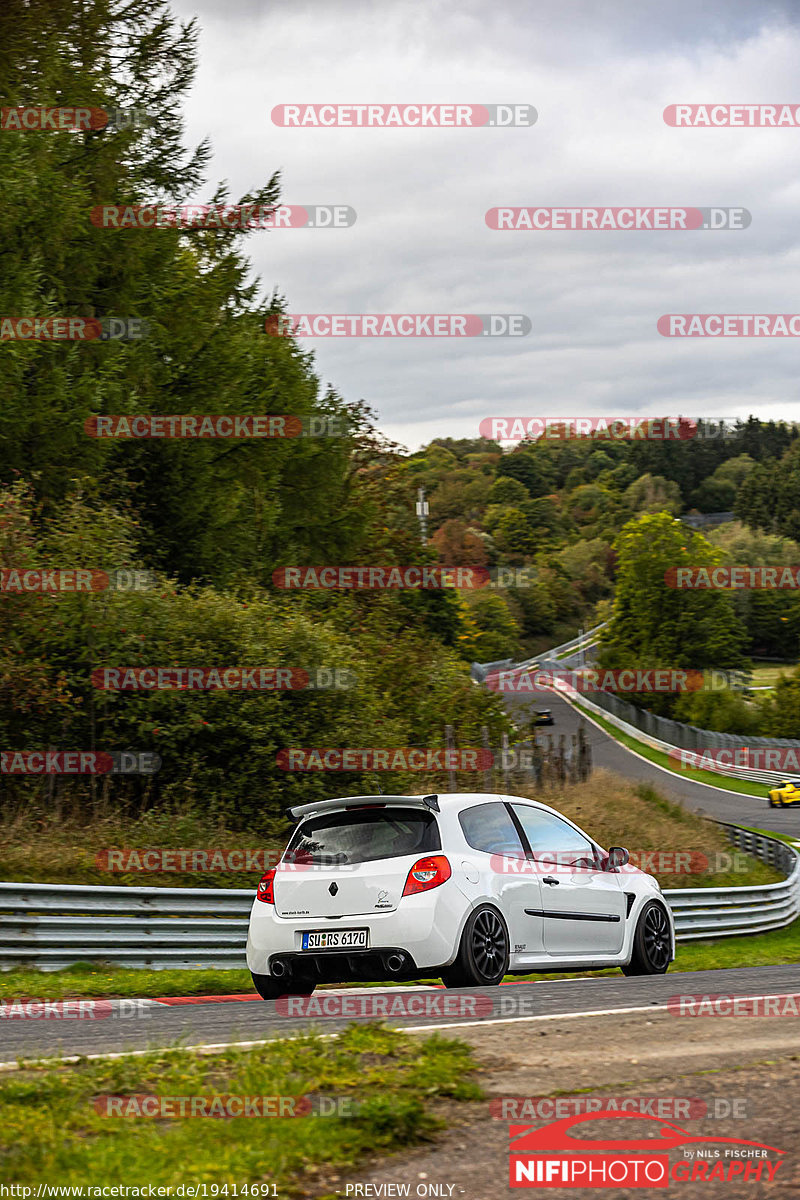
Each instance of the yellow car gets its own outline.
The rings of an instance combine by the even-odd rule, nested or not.
[[[800,780],[783,780],[779,786],[769,790],[768,794],[769,798],[769,806],[774,807],[800,803]]]

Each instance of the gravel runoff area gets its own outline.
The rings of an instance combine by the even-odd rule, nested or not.
[[[783,1200],[800,1195],[800,1022],[797,1017],[743,1016],[678,1017],[662,1011],[542,1022],[517,1027],[500,1025],[447,1030],[443,1034],[467,1040],[481,1065],[480,1081],[488,1100],[475,1105],[446,1104],[438,1109],[450,1126],[430,1146],[383,1159],[358,1175],[322,1181],[309,1196],[338,1195],[355,1198],[422,1195],[483,1200],[525,1195],[527,1189],[509,1188],[509,1124],[495,1115],[500,1097],[541,1097],[580,1093],[581,1098],[630,1096],[702,1099],[717,1116],[674,1121],[691,1133],[741,1138],[778,1147],[786,1152],[773,1183],[740,1180],[671,1181],[668,1189],[614,1187],[602,1190],[549,1187],[542,1193],[552,1200],[573,1200],[587,1194],[614,1198],[668,1195],[690,1200],[719,1197],[728,1200],[768,1197]],[[653,1136],[641,1123],[610,1121],[595,1122],[590,1136],[613,1139]],[[685,1157],[680,1147],[669,1152],[672,1164]],[[379,1185],[410,1185],[409,1193]],[[527,1121],[542,1127],[548,1120]],[[711,1140],[701,1149],[714,1150]]]

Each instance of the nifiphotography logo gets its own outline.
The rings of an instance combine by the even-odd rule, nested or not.
[[[510,1151],[509,1180],[510,1187],[561,1188],[667,1188],[673,1183],[693,1182],[710,1183],[739,1180],[755,1185],[773,1181],[784,1160],[771,1158],[785,1152],[775,1147],[744,1139],[692,1134],[676,1124],[638,1113],[607,1109],[597,1112],[574,1115],[541,1127],[513,1124],[509,1126]],[[573,1126],[600,1120],[651,1122],[656,1128],[651,1136],[606,1139],[587,1137],[584,1131],[573,1137]],[[668,1151],[680,1150],[681,1156],[671,1163]]]

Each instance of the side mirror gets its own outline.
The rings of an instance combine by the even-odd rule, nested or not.
[[[627,849],[622,847],[610,847],[608,852],[607,861],[607,869],[612,870],[626,866],[629,862],[630,857]]]

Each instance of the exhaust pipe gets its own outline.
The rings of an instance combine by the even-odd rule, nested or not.
[[[389,971],[393,973],[397,973],[402,970],[404,963],[404,959],[402,955],[398,954],[390,954],[386,960],[386,966]]]
[[[289,973],[285,962],[277,958],[271,965],[271,974],[277,978],[281,978]]]

